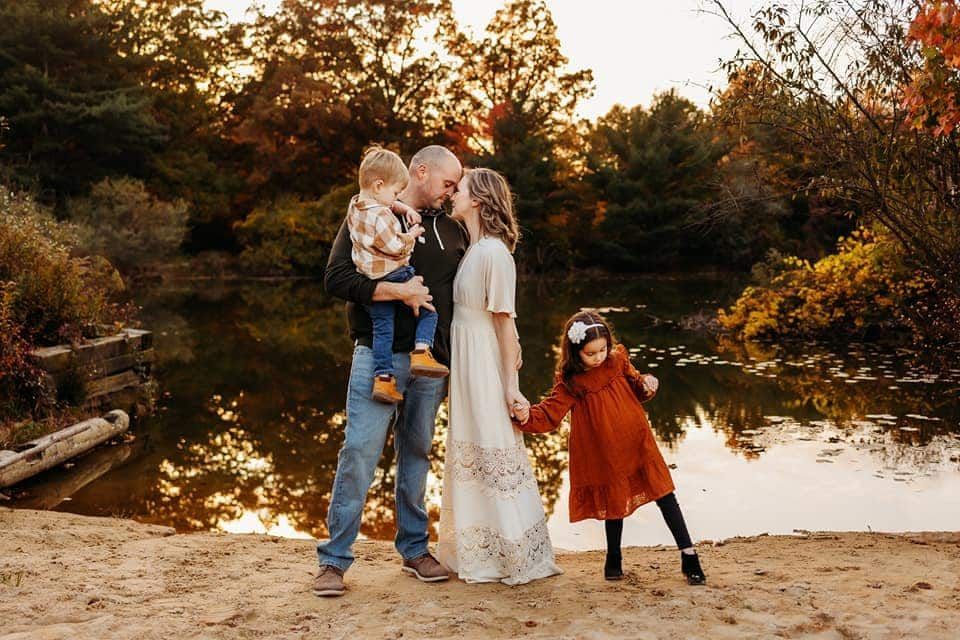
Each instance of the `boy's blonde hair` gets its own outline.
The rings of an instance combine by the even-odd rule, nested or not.
[[[400,184],[405,187],[409,180],[409,173],[401,158],[396,153],[375,145],[367,150],[364,155],[359,170],[359,182],[361,190],[369,188],[378,180],[382,180],[386,184]]]

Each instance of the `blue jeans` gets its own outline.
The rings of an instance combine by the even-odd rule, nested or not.
[[[389,374],[395,375],[395,369],[392,362],[393,353],[394,321],[397,302],[389,301],[387,302],[377,302],[366,306],[373,325],[373,337],[372,346],[375,365],[373,375]],[[416,344],[425,344],[432,348],[438,321],[437,312],[420,308],[415,337]],[[404,266],[385,276],[382,281],[397,283],[407,282],[416,275],[413,266]]]
[[[358,534],[368,491],[373,479],[386,439],[388,428],[397,411],[397,406],[378,402],[371,398],[373,379],[374,360],[372,349],[359,344],[354,350],[347,394],[347,416],[344,440],[339,457],[327,518],[329,539],[316,545],[320,564],[334,566],[346,572],[355,560],[351,548]],[[397,531],[394,545],[404,559],[411,560],[428,552],[428,518],[425,506],[425,492],[437,410],[446,393],[446,378],[409,377],[409,354],[392,354],[394,368],[398,371],[397,386],[404,395],[402,418],[394,423],[394,445],[397,463],[395,496]]]

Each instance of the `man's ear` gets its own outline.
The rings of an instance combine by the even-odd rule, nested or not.
[[[428,175],[428,169],[426,164],[419,164],[415,169],[414,173],[416,174],[420,181],[425,181]]]

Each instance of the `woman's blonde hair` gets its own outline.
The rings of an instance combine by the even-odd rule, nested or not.
[[[359,170],[359,182],[361,189],[366,189],[372,186],[378,179],[387,184],[399,184],[406,186],[409,180],[409,173],[401,158],[395,153],[378,146],[374,146],[365,151]]]
[[[465,171],[469,196],[479,204],[480,222],[482,234],[500,238],[507,246],[512,253],[515,249],[520,235],[515,213],[512,194],[507,180],[498,172],[484,168],[478,168]]]

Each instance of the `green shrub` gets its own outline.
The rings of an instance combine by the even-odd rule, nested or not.
[[[271,204],[256,208],[236,227],[238,237],[244,247],[240,257],[241,268],[250,273],[263,274],[290,274],[321,275],[325,266],[329,251],[341,223],[344,219],[349,200],[358,190],[353,184],[335,188],[317,201],[302,201],[292,197],[285,197]]]
[[[766,262],[753,269],[755,284],[746,288],[731,308],[719,311],[719,320],[722,327],[743,340],[767,340],[785,338],[861,338],[900,332],[909,334],[916,343],[946,343],[956,338],[959,315],[957,298],[937,289],[932,279],[906,266],[898,244],[861,228],[838,242],[837,252],[814,263],[775,253]]]
[[[107,178],[93,185],[89,196],[71,201],[69,208],[71,220],[76,224],[79,250],[86,254],[104,256],[126,272],[177,254],[187,233],[188,207],[184,201],[167,202],[160,200],[150,193],[141,181],[129,178]]]
[[[0,188],[0,419],[8,419],[36,409],[40,395],[40,374],[29,361],[27,354],[35,347],[77,340],[97,334],[102,326],[121,324],[130,319],[131,307],[114,303],[110,298],[124,288],[122,281],[110,263],[101,258],[79,258],[71,255],[72,237],[70,227],[57,222],[31,198]]]
[[[11,321],[21,328],[22,338],[31,344],[48,345],[95,334],[97,325],[121,323],[127,318],[128,311],[111,301],[111,296],[123,289],[123,282],[108,261],[94,257],[75,257],[70,254],[74,240],[69,226],[57,223],[47,212],[30,198],[4,191],[0,196],[0,282],[10,283],[8,304]]]

